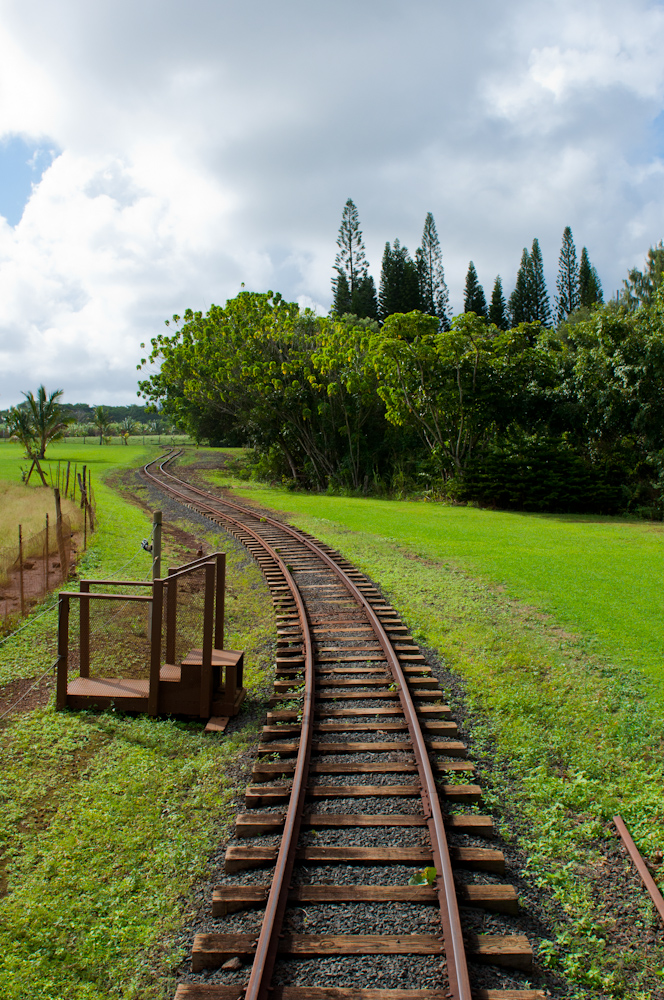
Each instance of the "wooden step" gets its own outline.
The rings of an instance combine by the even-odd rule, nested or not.
[[[383,762],[365,762],[361,761],[330,763],[314,761],[310,762],[309,773],[313,775],[321,775],[403,773],[417,773],[418,769],[415,763],[389,761]],[[259,759],[254,766],[252,777],[253,781],[267,780],[282,775],[286,776],[293,773],[296,767],[296,761],[291,758],[281,761],[263,761]],[[471,762],[463,761],[431,762],[433,774],[443,774],[453,772],[462,772],[473,773],[475,769]]]
[[[324,847],[312,846],[298,849],[296,853],[296,861],[319,864],[344,863],[352,865],[366,864],[379,865],[417,865],[424,867],[433,863],[431,847],[346,847],[334,846]],[[249,847],[231,844],[226,850],[224,870],[227,874],[275,864],[279,847]],[[468,869],[487,871],[500,875],[504,875],[504,857],[501,851],[483,848],[451,846],[449,850],[451,860],[456,864]]]
[[[308,786],[307,791],[308,798],[407,797],[421,798],[421,788],[417,785],[404,784],[390,785],[324,785]],[[248,808],[256,808],[262,805],[272,805],[288,800],[291,788],[290,784],[265,786],[257,785],[247,787],[245,794],[245,803]],[[439,784],[439,796],[450,802],[478,802],[481,798],[481,787],[471,784]]]
[[[312,742],[311,752],[325,755],[367,753],[405,752],[412,753],[413,749],[410,740],[399,741],[381,742]],[[282,755],[289,755],[296,754],[299,749],[299,740],[285,742],[267,741],[261,743],[258,748],[258,754],[263,756],[275,753]],[[430,750],[444,753],[450,756],[465,756],[467,751],[464,742],[451,741],[433,741],[428,744]]]
[[[352,902],[405,902],[438,905],[438,897],[436,889],[427,885],[422,886],[360,885],[314,885],[294,886],[289,890],[288,899],[289,904],[318,904]],[[516,915],[518,911],[518,899],[513,885],[461,884],[456,887],[460,906],[471,906]],[[255,886],[220,886],[213,889],[212,913],[213,917],[222,917],[232,912],[265,906],[270,887],[266,884]]]
[[[313,958],[324,955],[378,955],[382,954],[423,955],[444,955],[443,941],[438,936],[421,934],[387,935],[307,935],[283,934],[279,942],[279,954],[302,958]],[[532,967],[533,952],[525,936],[471,935],[465,948],[469,959],[517,969],[528,972]],[[236,956],[247,962],[252,961],[256,943],[256,934],[196,934],[192,952],[192,972],[197,973],[209,968],[219,968],[223,963]]]
[[[304,816],[301,822],[302,828],[403,827],[422,827],[427,824],[422,814],[360,814],[312,813]],[[236,819],[235,830],[237,837],[251,837],[277,832],[282,828],[284,821],[284,813],[259,813],[253,812],[239,814]],[[477,836],[492,836],[494,832],[493,823],[490,817],[473,814],[444,816],[445,826],[450,830]]]

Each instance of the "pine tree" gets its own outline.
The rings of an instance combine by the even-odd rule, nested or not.
[[[539,321],[543,326],[550,327],[551,319],[551,309],[544,276],[542,255],[537,238],[533,240],[530,256],[531,266],[530,271],[531,285],[530,294],[531,310],[532,314],[531,321]]]
[[[491,301],[488,313],[489,322],[502,330],[508,329],[507,309],[502,286],[502,280],[499,274],[495,280]]]
[[[586,247],[583,246],[580,261],[579,268],[579,298],[581,306],[589,308],[596,304],[603,302],[603,292],[601,282],[595,267],[591,265]]]
[[[339,317],[352,312],[351,296],[347,278],[345,272],[340,271],[337,276],[333,281],[334,297],[333,310]]]
[[[633,308],[644,304],[649,306],[652,302],[654,294],[661,284],[664,273],[664,244],[661,239],[657,246],[649,248],[646,263],[646,268],[642,273],[638,268],[631,269],[628,273],[628,279],[624,281],[623,300]]]
[[[579,268],[571,229],[568,225],[564,230],[559,260],[559,268],[557,282],[556,310],[558,323],[562,322],[580,306],[579,290]]]
[[[516,326],[523,322],[530,322],[532,318],[533,307],[532,294],[534,285],[532,260],[527,248],[524,248],[517,275],[515,287],[509,299],[509,305],[512,325]]]
[[[361,318],[365,318],[378,319],[378,306],[376,290],[374,280],[372,276],[367,274],[359,280],[351,298],[351,307],[349,311],[353,314]]]
[[[470,261],[466,279],[464,297],[464,313],[474,312],[476,315],[487,318],[487,310],[485,294],[483,288],[479,282],[478,276],[473,261]]]
[[[339,248],[334,265],[335,275],[332,281],[334,300],[332,310],[339,315],[351,312],[359,316],[370,316],[375,318],[377,311],[374,284],[368,273],[368,264],[356,207],[353,201],[349,198],[344,206],[337,242]],[[371,296],[371,288],[373,288],[373,300]],[[356,312],[359,307],[363,312]]]
[[[422,243],[416,254],[416,258],[419,278],[421,310],[440,319],[442,329],[446,330],[450,329],[450,317],[449,294],[445,278],[440,245],[433,215],[430,211],[426,217],[422,237]]]
[[[392,313],[405,313],[421,308],[418,267],[410,256],[406,247],[401,245],[397,238],[392,247],[389,242],[386,243],[382,261],[380,287],[378,300],[379,316],[382,322]]]

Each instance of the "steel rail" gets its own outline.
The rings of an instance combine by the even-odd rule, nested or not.
[[[663,922],[664,920],[664,899],[657,885],[651,875],[642,857],[621,816],[616,814],[613,819],[618,832],[635,866],[648,893]]]
[[[313,644],[303,599],[291,573],[279,554],[256,532],[247,525],[197,500],[197,506],[207,508],[207,512],[224,518],[249,535],[265,550],[279,567],[295,601],[299,617],[305,656],[305,681],[300,739],[289,803],[284,822],[284,828],[249,980],[244,993],[244,1000],[267,1000],[285,912],[303,811],[308,777],[314,718],[314,683]],[[148,469],[155,461],[144,466],[144,474],[177,497],[191,502],[191,498],[158,480]]]
[[[400,663],[385,629],[370,603],[338,564],[323,550],[305,535],[275,518],[262,515],[266,523],[283,531],[304,545],[315,554],[335,573],[366,613],[385,654],[396,685],[412,741],[419,774],[424,813],[429,831],[437,877],[437,889],[448,969],[450,1000],[471,1000],[471,990],[449,849],[435,780],[412,698]],[[159,468],[163,475],[182,485],[189,491],[209,499],[211,495],[166,471],[163,466],[178,457],[181,451],[166,457]],[[214,501],[257,519],[259,515],[251,509],[224,498],[213,497]],[[228,516],[217,510],[218,515]]]

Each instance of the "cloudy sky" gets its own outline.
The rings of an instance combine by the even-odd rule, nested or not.
[[[21,390],[63,387],[69,402],[118,403],[135,401],[139,344],[159,332],[170,315],[223,302],[241,289],[274,290],[326,313],[341,212],[348,196],[357,204],[372,271],[378,285],[383,246],[398,237],[414,254],[428,210],[434,212],[453,305],[460,312],[467,263],[473,259],[488,295],[498,272],[510,292],[523,248],[538,236],[552,297],[563,227],[571,225],[578,250],[585,244],[609,296],[664,232],[664,3],[651,0],[502,0],[337,0],[333,4],[306,0],[94,0],[0,0],[0,410],[21,400]]]

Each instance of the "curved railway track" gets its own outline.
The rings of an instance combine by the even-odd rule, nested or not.
[[[248,810],[236,818],[236,840],[226,849],[225,884],[215,888],[211,910],[226,932],[198,934],[193,945],[192,982],[179,984],[175,1000],[521,1000],[539,1000],[545,994],[527,987],[533,954],[525,937],[504,932],[517,908],[516,890],[502,882],[504,855],[484,844],[494,833],[491,819],[476,811],[482,790],[472,782],[473,768],[431,669],[396,613],[366,577],[326,545],[272,517],[196,487],[166,469],[179,452],[145,466],[144,475],[172,497],[225,528],[252,553],[266,578],[277,613],[278,646],[274,695],[245,802]],[[428,869],[429,882],[411,886],[408,875]],[[500,988],[486,988],[492,972]],[[331,933],[318,933],[328,920]],[[503,933],[477,933],[486,927]]]

